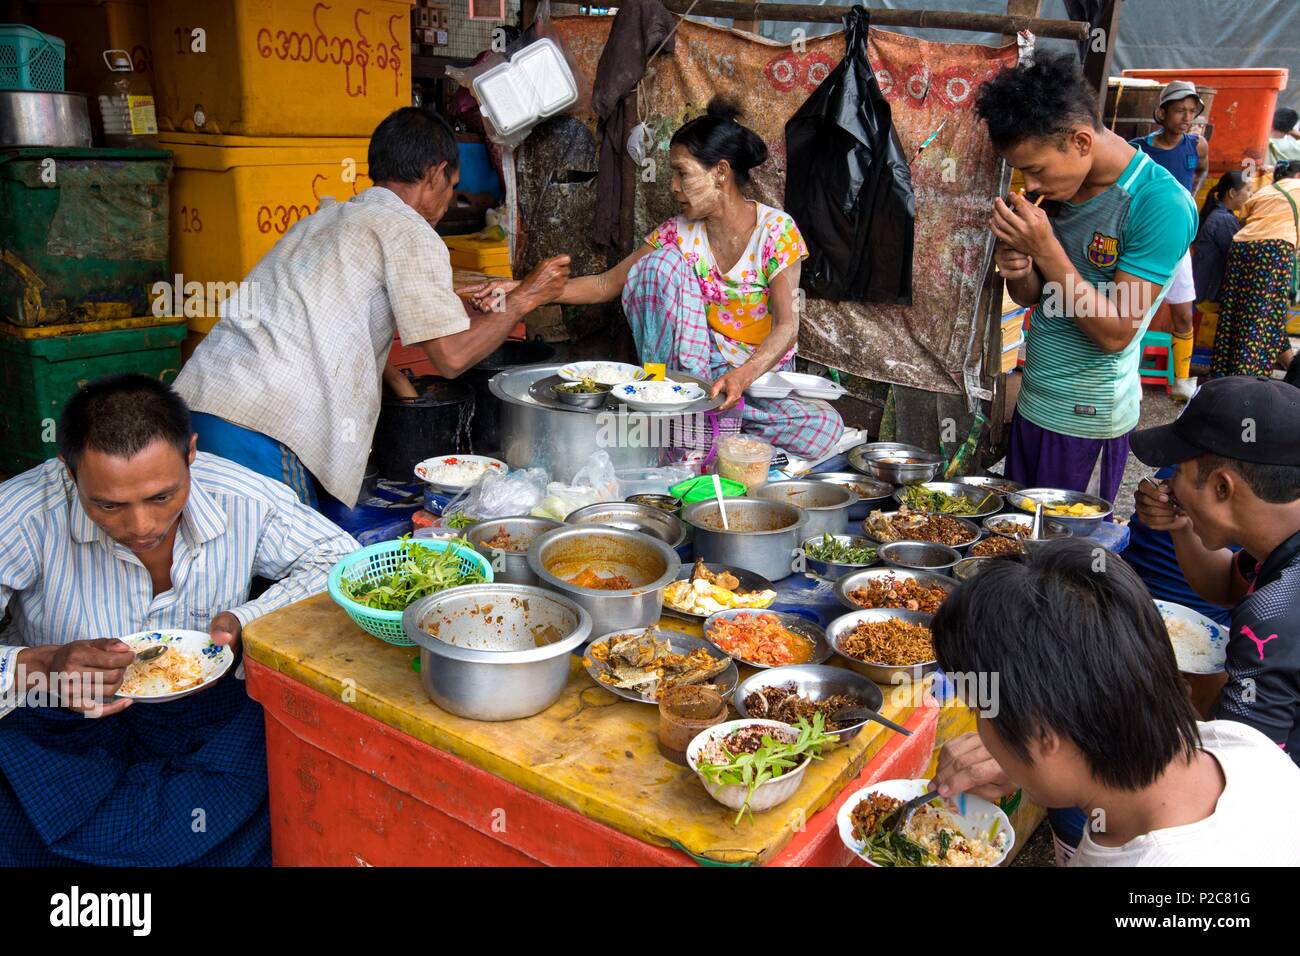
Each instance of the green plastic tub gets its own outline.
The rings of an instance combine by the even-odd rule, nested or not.
[[[138,372],[170,383],[177,375],[181,362],[180,347],[188,331],[183,320],[174,324],[28,339],[12,334],[0,334],[0,393],[6,397],[0,404],[0,470],[10,476],[35,466],[57,454],[55,425],[65,403],[83,383],[117,372]]]

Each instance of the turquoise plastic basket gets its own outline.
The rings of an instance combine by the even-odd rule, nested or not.
[[[63,40],[22,24],[0,24],[0,89],[51,92],[59,92],[64,90],[65,44]]]
[[[471,549],[452,541],[399,539],[378,543],[359,550],[335,564],[328,577],[328,591],[332,599],[366,632],[388,643],[399,646],[414,646],[414,642],[406,636],[402,624],[403,612],[372,609],[351,600],[342,591],[342,582],[373,581],[388,576],[405,560],[408,548],[417,546],[440,552],[455,547],[460,559],[460,571],[468,575],[476,570],[482,573],[487,584],[493,582],[493,571],[487,559]]]

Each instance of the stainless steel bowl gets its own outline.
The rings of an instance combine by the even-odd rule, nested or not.
[[[0,147],[42,146],[47,147],[90,147],[92,143],[92,132],[86,96],[79,93],[9,90],[1,90],[0,95]]]
[[[849,522],[849,511],[858,501],[858,496],[844,486],[824,482],[801,480],[783,480],[768,483],[750,491],[750,497],[760,500],[793,505],[804,511],[806,518],[804,529],[804,537],[816,537],[826,533],[836,535],[846,532]]]
[[[746,569],[705,563],[707,570],[716,573],[728,571],[739,581],[738,592],[754,592],[775,590],[773,583],[764,577]],[[702,622],[709,617],[709,613],[698,614],[677,609],[665,602],[663,610],[666,615],[692,621]],[[694,570],[694,565],[683,563],[676,580],[690,580]]]
[[[806,536],[806,512],[792,505],[751,498],[727,499],[726,507],[731,530],[723,531],[717,501],[707,500],[688,505],[682,512],[682,520],[694,529],[696,556],[707,562],[748,570],[776,582],[793,574],[793,564],[799,544]]]
[[[597,384],[601,391],[588,393],[576,393],[562,391],[559,385],[552,387],[552,393],[556,399],[563,404],[579,408],[598,409],[606,406],[606,400],[612,390],[612,386]]]
[[[1023,486],[998,475],[977,475],[959,477],[954,480],[958,483],[964,484],[994,492],[1000,495],[1004,496],[1010,493],[1022,490]]]
[[[1070,490],[1045,488],[1029,488],[1007,496],[1007,504],[1023,513],[1033,515],[1035,506],[1032,502],[1073,504],[1082,502],[1103,509],[1098,515],[1079,518],[1050,514],[1044,508],[1044,519],[1061,523],[1069,527],[1075,535],[1086,536],[1114,512],[1112,503],[1098,497]]]
[[[952,516],[973,519],[981,519],[1003,510],[1004,503],[1001,496],[986,489],[980,489],[955,482],[944,482],[928,481],[926,482],[910,484],[895,491],[893,497],[900,505],[905,503],[908,488],[917,485],[928,490],[941,492],[954,497],[959,496],[968,499],[976,510],[968,515]]]
[[[716,622],[731,619],[741,615],[757,616],[766,615],[775,617],[781,625],[794,633],[806,638],[814,644],[811,660],[806,663],[819,664],[825,661],[832,653],[832,649],[827,640],[825,631],[817,624],[799,615],[767,609],[758,610],[750,609],[728,609],[709,616],[703,624],[704,639],[740,662],[759,669],[771,669],[773,666],[754,662],[730,653],[724,648],[714,642],[712,635]]]
[[[854,447],[845,454],[850,467],[864,474],[869,474],[866,463],[868,459],[882,455],[895,454],[905,454],[909,456],[917,454],[927,455],[932,453],[918,446],[897,442],[869,442]]]
[[[854,472],[826,472],[804,476],[802,480],[815,482],[819,481],[846,487],[857,496],[857,502],[850,507],[848,517],[849,521],[861,521],[874,509],[884,507],[890,502],[894,489],[889,483]]]
[[[950,593],[957,587],[955,581],[946,574],[895,567],[868,569],[844,576],[836,582],[834,591],[836,597],[842,605],[851,610],[861,610],[866,609],[851,599],[850,594],[859,588],[866,586],[875,579],[892,577],[901,580],[913,580],[922,586],[942,588],[945,592]]]
[[[957,549],[934,543],[915,541],[899,541],[882,545],[879,551],[880,558],[884,563],[895,567],[939,573],[947,573],[964,557]]]
[[[834,581],[857,570],[876,564],[879,559],[878,555],[870,561],[863,564],[847,564],[816,559],[808,555],[808,548],[820,544],[824,541],[824,535],[806,539],[801,544],[801,549],[804,553],[807,569],[823,578]],[[857,548],[864,547],[879,551],[879,542],[863,536],[844,534],[830,536],[835,540],[849,547]]]
[[[937,660],[932,660],[910,665],[890,665],[859,660],[843,652],[840,648],[840,640],[862,623],[897,619],[929,627],[933,616],[922,612],[888,609],[864,610],[848,613],[834,620],[827,627],[827,637],[832,646],[834,653],[847,662],[850,667],[879,684],[892,684],[920,680],[924,675],[937,669]]]
[[[989,556],[965,557],[953,567],[953,576],[959,581],[964,582],[972,578],[987,568],[989,563],[995,559]]]
[[[598,634],[654,625],[660,618],[663,588],[679,574],[681,562],[674,550],[660,539],[638,532],[595,525],[575,525],[556,528],[537,537],[528,553],[529,568],[538,576],[542,586],[561,593],[586,610],[591,618],[592,632]],[[579,574],[587,566],[599,573],[623,575],[633,582],[633,588],[622,590],[597,590],[573,585],[567,578]]]
[[[866,464],[868,474],[875,478],[896,485],[932,481],[944,463],[937,454],[924,457],[917,455],[907,455],[908,461],[904,462],[888,456],[867,459]]]
[[[986,533],[984,528],[970,520],[955,516],[947,516],[960,525],[970,534],[970,539],[962,544],[950,546],[963,553],[972,545],[982,538]],[[879,536],[874,533],[868,521],[863,521],[862,532],[867,536],[882,540]],[[882,512],[885,518],[894,518],[899,512]],[[898,542],[913,540],[922,540],[915,538],[897,538]]]
[[[671,514],[675,514],[680,511],[682,504],[680,500],[670,495],[642,493],[629,496],[624,500],[630,503],[648,506]]]
[[[616,501],[597,503],[577,509],[566,517],[566,523],[572,525],[598,525],[640,532],[662,540],[672,548],[678,548],[685,542],[688,529],[676,515],[650,505]]]
[[[529,546],[536,537],[545,532],[561,526],[559,522],[544,518],[529,516],[516,516],[482,521],[467,528],[464,533],[473,547],[491,562],[494,582],[527,585],[537,585],[540,581],[528,565],[527,550],[515,552],[489,547],[483,543],[495,537],[503,528],[509,536],[522,538]]]
[[[989,533],[1010,537],[1027,536],[1031,530],[1034,520],[1032,515],[1016,512],[1008,512],[987,517],[981,523]],[[1043,539],[1058,539],[1073,536],[1070,528],[1056,519],[1045,519],[1043,525]],[[1009,524],[1017,526],[1015,531],[997,531],[995,526]]]
[[[789,665],[759,671],[739,683],[732,697],[733,705],[742,718],[771,719],[763,713],[750,713],[745,706],[745,698],[761,688],[794,684],[796,694],[818,701],[839,694],[850,696],[860,701],[863,706],[878,712],[883,702],[883,692],[874,682],[862,674],[845,668],[821,664]],[[834,732],[840,745],[850,742],[871,720],[866,720]]]
[[[1037,540],[1028,537],[1034,521],[1033,516],[1019,512],[1007,511],[984,519],[983,525],[991,535],[1019,538],[1027,552],[1040,548],[1050,543],[1071,537],[1073,533],[1068,526],[1055,519],[1043,520],[1043,536]],[[995,530],[995,526],[1004,526],[1013,525],[1019,530],[1019,534]]]
[[[494,583],[462,586],[417,600],[402,614],[405,634],[421,647],[421,680],[429,697],[441,708],[456,715],[484,722],[521,719],[546,709],[560,697],[569,679],[570,653],[590,638],[592,623],[590,615],[570,599],[535,587]],[[490,606],[491,624],[485,623]]]

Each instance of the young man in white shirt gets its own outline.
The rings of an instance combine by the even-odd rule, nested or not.
[[[1135,572],[1119,558],[1079,540],[1059,542],[1026,558],[997,558],[984,572],[961,586],[941,607],[932,624],[939,665],[950,675],[971,675],[965,686],[997,688],[997,700],[968,700],[981,711],[977,732],[945,745],[934,781],[947,799],[966,791],[994,799],[1022,787],[1026,797],[1046,807],[1081,807],[1088,819],[1072,866],[1300,866],[1300,818],[1289,812],[1264,812],[1260,805],[1285,808],[1300,806],[1300,770],[1273,742],[1253,728],[1231,721],[1197,722],[1161,616]]]

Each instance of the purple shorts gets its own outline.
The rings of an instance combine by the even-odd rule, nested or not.
[[[1129,450],[1129,434],[1111,439],[1092,439],[1075,437],[1053,432],[1029,422],[1016,410],[1010,428],[1010,440],[1006,466],[1006,478],[1028,487],[1046,487],[1086,492],[1096,463],[1101,457],[1099,496],[1113,502],[1122,481]]]

